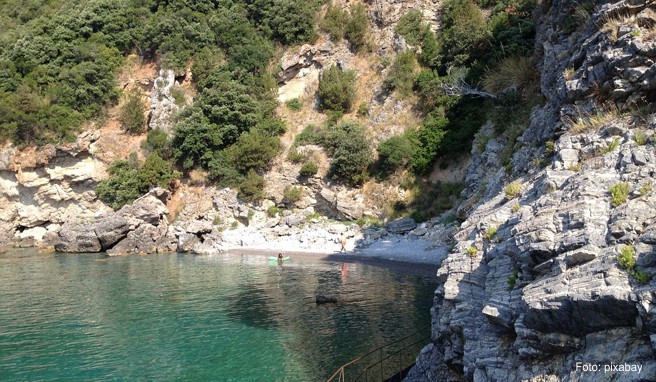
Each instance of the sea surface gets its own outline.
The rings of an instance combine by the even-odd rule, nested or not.
[[[398,354],[377,351],[346,371],[360,373],[355,369],[382,357],[390,356],[385,365],[410,363],[427,340],[421,341],[429,332],[429,312],[437,279],[397,273],[372,265],[294,259],[281,265],[262,256],[250,255],[199,256],[176,254],[107,258],[100,254],[41,254],[31,249],[0,254],[0,381],[324,381],[343,364],[358,356],[424,328],[406,341],[419,342]],[[337,304],[316,305],[316,294],[337,297]]]

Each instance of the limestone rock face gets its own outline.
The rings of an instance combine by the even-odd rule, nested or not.
[[[161,69],[158,76],[155,80],[150,100],[150,111],[148,124],[150,129],[158,128],[170,134],[172,133],[173,126],[174,122],[173,118],[180,108],[176,104],[171,92],[176,80],[174,70]]]
[[[56,147],[49,145],[39,148],[28,148],[19,151],[7,144],[0,151],[0,217],[0,230],[7,236],[3,243],[18,245],[47,245],[50,234],[55,234],[61,225],[91,218],[106,207],[96,199],[94,190],[97,183],[106,177],[106,165],[91,154],[90,147],[100,137],[96,131],[81,133],[75,142]]]
[[[537,40],[544,53],[540,64],[542,92],[547,102],[532,111],[530,124],[518,141],[509,175],[498,160],[505,143],[501,138],[488,139],[482,153],[472,150],[472,162],[466,178],[465,201],[457,210],[462,222],[454,234],[455,246],[437,271],[439,282],[432,311],[432,343],[425,347],[405,381],[597,381],[604,378],[620,381],[655,380],[656,374],[654,343],[656,328],[655,194],[651,186],[656,169],[655,148],[635,138],[641,133],[653,140],[653,112],[637,122],[626,117],[609,115],[596,126],[573,128],[574,122],[595,113],[593,92],[600,90],[621,109],[641,99],[653,97],[656,50],[644,30],[633,32],[653,22],[653,7],[644,1],[615,1],[598,4],[588,23],[571,36],[562,30],[562,22],[568,18],[567,4],[557,1],[537,12]],[[627,373],[598,374],[576,371],[577,361],[601,365],[621,362],[643,366],[641,374]],[[598,29],[612,14],[626,15],[615,40]],[[514,179],[522,183],[522,195],[509,201],[502,188]],[[623,269],[618,260],[619,254],[632,252],[637,265],[633,270]],[[613,200],[610,189],[623,181],[629,189],[624,198]],[[569,68],[575,68],[573,76],[566,81],[562,73]],[[554,141],[550,154],[542,149],[547,141]],[[477,140],[489,132],[490,125],[483,128]],[[546,165],[535,164],[546,159]]]
[[[58,239],[55,245],[55,250],[59,252],[79,253],[92,252],[99,252],[102,247],[100,241],[93,230],[89,230],[89,226],[81,224],[65,224],[62,228],[59,233]]]
[[[55,249],[60,252],[98,252],[104,249],[111,256],[133,254],[142,254],[173,251],[177,248],[174,239],[168,235],[168,225],[165,214],[169,212],[162,200],[166,200],[169,195],[168,191],[156,188],[115,213],[97,217],[95,222],[88,224],[64,224],[58,232],[55,242]]]

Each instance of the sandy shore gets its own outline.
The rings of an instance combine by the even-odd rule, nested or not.
[[[335,251],[319,251],[313,252],[298,248],[274,249],[241,247],[228,249],[226,253],[231,254],[243,254],[269,256],[276,256],[280,253],[293,258],[310,259],[349,263],[354,262],[384,267],[400,273],[414,274],[424,276],[434,276],[441,261],[446,255],[448,251],[445,247],[435,247],[433,243],[423,239],[408,240],[403,237],[391,237],[378,241],[365,248],[353,250],[342,253]]]

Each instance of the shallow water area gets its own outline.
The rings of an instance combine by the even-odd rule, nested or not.
[[[351,359],[428,325],[433,292],[437,281],[433,278],[402,274],[370,265],[292,258],[290,262],[270,264],[266,256],[240,255],[197,256],[176,254],[107,258],[100,254],[41,254],[29,249],[0,254],[0,380],[134,380],[323,381],[339,367]],[[314,300],[317,294],[337,297],[338,304],[317,305]],[[415,356],[422,344],[413,349]]]

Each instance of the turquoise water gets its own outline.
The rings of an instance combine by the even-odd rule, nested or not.
[[[101,255],[38,254],[33,251],[17,251],[0,255],[0,380],[57,381],[103,380],[212,381],[322,381],[350,359],[429,324],[429,311],[436,282],[434,278],[398,274],[382,268],[353,263],[346,264],[309,260],[269,265],[266,257],[239,255],[203,257],[179,254],[105,258]],[[339,304],[315,305],[315,294],[338,296]],[[422,344],[418,344],[414,351],[416,355]]]

